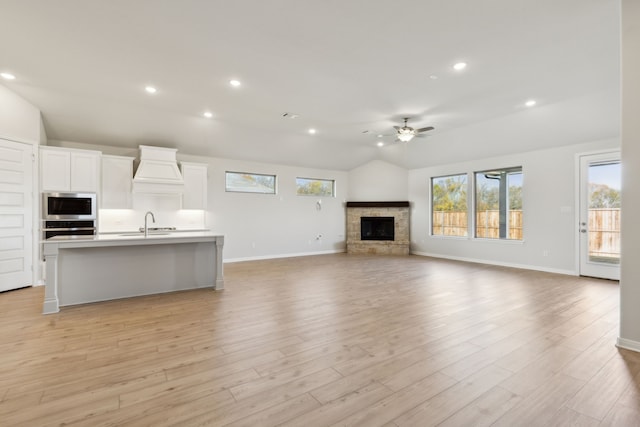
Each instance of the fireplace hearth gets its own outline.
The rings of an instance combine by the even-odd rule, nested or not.
[[[408,255],[410,251],[409,212],[410,207],[409,202],[347,202],[347,253],[399,255]]]

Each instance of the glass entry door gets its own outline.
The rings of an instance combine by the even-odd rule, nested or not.
[[[580,258],[580,275],[609,279],[619,280],[620,274],[620,228],[621,206],[621,168],[619,152],[580,156],[580,211],[579,224]]]

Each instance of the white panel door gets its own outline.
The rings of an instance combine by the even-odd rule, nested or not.
[[[580,217],[579,221],[580,243],[580,275],[616,280],[620,279],[620,228],[621,206],[620,194],[621,186],[621,168],[619,151],[600,154],[580,156]]]
[[[32,267],[33,263],[33,253],[32,249],[33,239],[33,199],[32,195],[33,185],[33,169],[32,146],[0,139],[0,292],[32,285],[33,277]]]

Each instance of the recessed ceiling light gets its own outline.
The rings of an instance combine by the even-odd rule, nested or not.
[[[314,134],[316,133],[316,129],[310,128],[308,131],[309,134]]]
[[[5,79],[8,80],[14,80],[16,79],[15,75],[14,75],[10,73],[2,72],[4,73],[0,73],[0,76]]]
[[[151,86],[146,86],[145,89],[146,92],[150,94],[154,94],[158,91],[157,90],[155,87]]]
[[[437,80],[438,78],[438,76],[436,75],[429,75],[429,78],[432,80]]]
[[[284,118],[295,119],[299,118],[299,115],[295,113],[288,112],[284,112],[282,116]]]
[[[203,113],[203,116],[206,118],[212,118],[213,116],[213,114],[211,112],[207,111]]]
[[[377,141],[377,146],[380,147],[384,146],[384,142],[383,141],[379,141],[378,143]]]
[[[532,107],[536,105],[536,101],[534,100],[529,100],[525,102],[525,106],[530,107]]]
[[[229,84],[234,87],[238,87],[242,84],[241,83],[239,80],[233,79],[231,80],[230,80]]]
[[[378,134],[377,136],[378,138],[382,138],[384,136],[382,134]]]
[[[463,62],[459,62],[455,64],[454,63],[453,67],[456,71],[460,71],[465,69],[467,67],[467,63]]]

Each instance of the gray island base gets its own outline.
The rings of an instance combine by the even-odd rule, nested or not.
[[[55,313],[64,306],[191,289],[208,288],[219,290],[224,288],[222,253],[224,242],[223,236],[205,232],[184,232],[165,235],[134,236],[128,235],[98,235],[94,239],[78,240],[48,240],[43,242],[46,265],[45,299],[43,306],[43,314]]]

